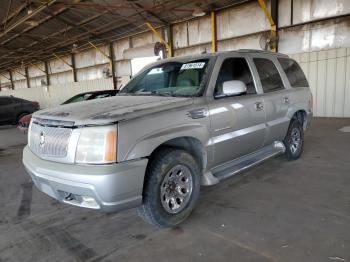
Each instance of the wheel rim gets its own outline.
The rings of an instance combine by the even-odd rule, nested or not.
[[[178,165],[174,167],[165,175],[161,185],[160,195],[163,208],[169,213],[174,214],[181,212],[185,208],[189,201],[191,197],[193,189],[193,181],[191,172],[189,168],[183,165]]]
[[[293,128],[291,132],[290,139],[290,149],[293,154],[295,154],[298,150],[301,144],[301,133],[299,129],[297,128]]]

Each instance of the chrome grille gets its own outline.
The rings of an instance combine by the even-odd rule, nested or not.
[[[63,128],[59,127],[43,126],[34,122],[31,124],[30,133],[29,146],[32,151],[40,157],[63,158],[67,156],[69,140],[71,136],[72,130],[71,128]]]

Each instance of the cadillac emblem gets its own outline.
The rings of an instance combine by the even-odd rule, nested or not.
[[[46,140],[45,133],[43,132],[40,133],[39,144],[40,148],[43,148],[46,142]]]

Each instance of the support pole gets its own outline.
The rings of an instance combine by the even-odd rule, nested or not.
[[[217,52],[217,29],[216,18],[216,14],[213,10],[211,13],[211,24],[212,40],[212,53]]]
[[[277,32],[278,26],[278,0],[271,0],[271,15],[272,19],[275,23],[274,22],[275,26],[274,30],[275,42],[273,44],[275,48],[274,52],[277,52],[278,50],[278,30]]]
[[[46,81],[48,83],[46,83],[48,87],[50,84],[49,69],[48,62],[46,61],[44,63],[45,67]]]
[[[271,30],[271,36],[274,37],[275,41],[276,42],[272,44],[273,48],[272,47],[272,52],[277,52],[277,44],[278,40],[277,29],[277,22],[276,24],[277,18],[277,12],[278,8],[277,4],[277,0],[271,0],[271,13],[274,15],[271,15],[266,5],[264,0],[258,0],[258,2],[265,15],[268,20],[270,24]]]
[[[27,84],[27,88],[28,88],[32,87],[30,85],[30,81],[29,76],[28,67],[25,67],[25,73]]]
[[[75,60],[75,54],[73,53],[72,52],[71,57],[72,66],[73,78],[74,82],[78,82],[77,77],[76,65]]]
[[[115,66],[114,51],[114,47],[112,42],[110,43],[109,44],[109,56],[111,60],[111,66],[112,76],[113,84],[113,88],[116,89],[118,88],[117,85],[116,71]]]
[[[166,47],[167,49],[168,58],[172,56],[172,48],[171,46],[159,33],[148,21],[146,24],[149,28],[158,38]]]
[[[11,82],[11,86],[12,90],[14,90],[14,86],[12,72],[11,71],[7,71],[9,72],[10,79],[9,79]]]
[[[167,33],[168,41],[170,44],[171,49],[171,53],[170,56],[173,57],[174,57],[173,39],[173,28],[171,24],[168,26]]]

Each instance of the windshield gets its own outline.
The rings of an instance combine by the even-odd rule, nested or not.
[[[141,73],[134,78],[121,90],[119,94],[138,95],[153,95],[176,96],[198,96],[201,94],[206,81],[205,77],[208,66],[209,59],[202,59],[184,63],[180,62],[171,62],[156,66]]]

